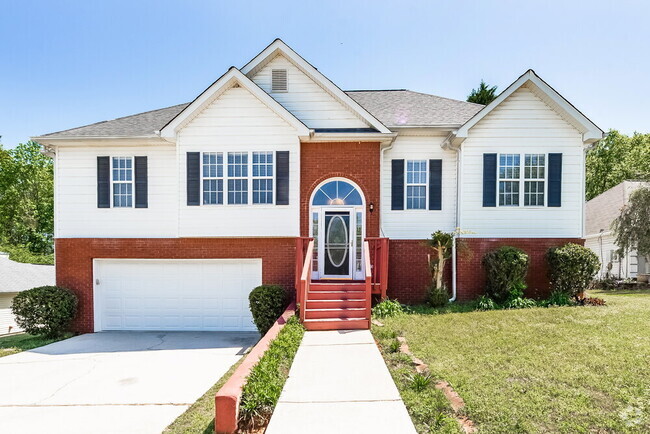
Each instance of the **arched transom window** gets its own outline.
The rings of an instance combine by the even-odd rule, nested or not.
[[[327,205],[363,205],[362,197],[357,188],[348,182],[340,180],[335,180],[326,183],[317,190],[312,201],[312,205],[318,206]]]

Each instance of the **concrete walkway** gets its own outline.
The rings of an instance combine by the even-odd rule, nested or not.
[[[306,333],[294,361],[288,378],[267,430],[266,434],[313,433],[416,433],[414,427],[396,387],[370,332],[366,330],[342,331],[310,331]]]

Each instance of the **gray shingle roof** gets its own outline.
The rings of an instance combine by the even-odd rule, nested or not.
[[[347,91],[346,93],[388,127],[404,126],[462,125],[484,107],[483,105],[445,98],[433,95],[406,90],[385,90],[379,91],[370,90],[366,91]]]
[[[464,123],[480,110],[484,106],[475,104],[407,90],[365,90],[345,92],[389,128],[396,126],[418,126],[459,125]],[[102,122],[57,132],[46,134],[40,137],[56,138],[77,137],[112,137],[153,136],[190,103],[186,103]]]
[[[20,292],[34,287],[50,285],[55,285],[55,268],[51,265],[40,265],[20,263],[10,260],[6,255],[0,254],[0,293],[9,293]]]

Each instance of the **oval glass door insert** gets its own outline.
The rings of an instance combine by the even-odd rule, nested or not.
[[[334,267],[339,267],[343,265],[348,253],[348,229],[342,217],[342,216],[337,215],[332,217],[327,228],[326,247],[328,258]]]

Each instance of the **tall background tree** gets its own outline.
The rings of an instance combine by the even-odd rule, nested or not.
[[[42,154],[40,144],[31,141],[24,144],[20,144],[13,149],[3,149],[0,144],[0,243],[27,248],[31,253],[52,253],[53,223],[53,164],[50,158]]]
[[[625,180],[631,180],[650,181],[650,134],[635,133],[631,137],[614,130],[610,130],[605,138],[598,143],[587,153],[586,160],[587,167],[586,182],[586,199],[589,200]]]
[[[496,94],[497,86],[493,86],[491,87],[482,80],[478,88],[472,90],[467,99],[468,103],[469,102],[486,105],[493,101],[497,96]]]
[[[613,222],[613,228],[615,235],[618,248],[617,254],[621,257],[625,255],[632,250],[637,250],[637,254],[646,258],[650,257],[650,188],[640,188],[630,195],[629,203],[622,208],[620,216]]]

